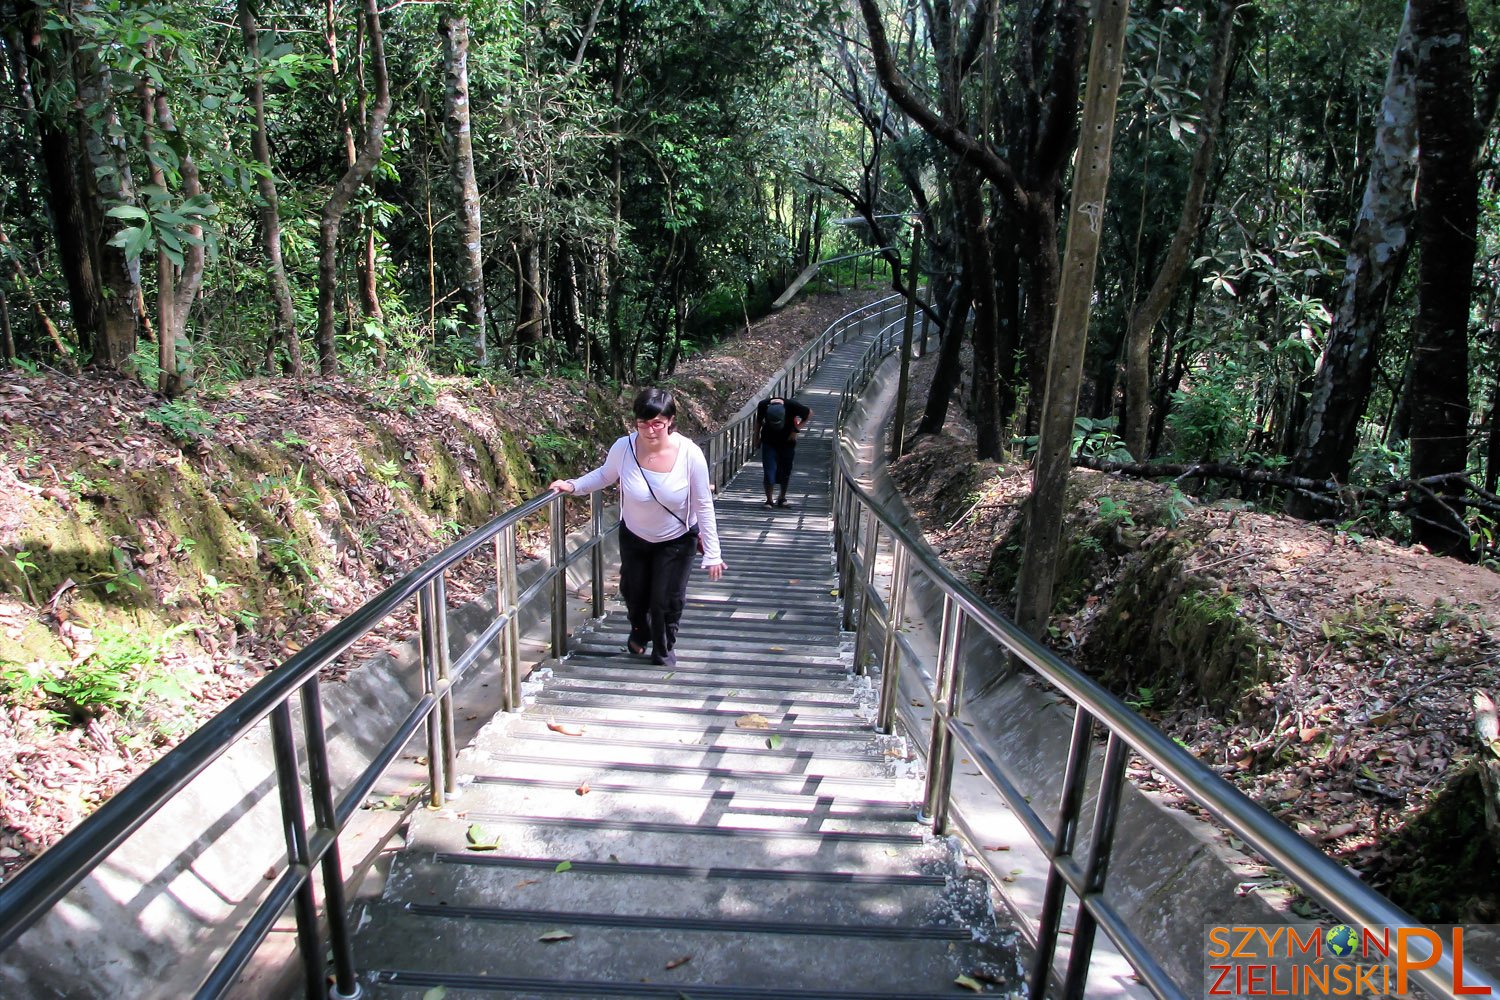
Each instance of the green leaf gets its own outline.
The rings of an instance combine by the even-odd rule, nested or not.
[[[573,867],[571,861],[565,860],[558,863],[554,870],[555,873],[561,873],[569,871]]]
[[[775,750],[780,748],[783,742],[782,736],[777,735],[773,735],[768,738],[767,743],[768,748]]]
[[[977,993],[983,992],[983,985],[978,981],[970,976],[961,974],[954,979],[954,983],[965,988]]]
[[[446,993],[446,986],[439,985],[431,988],[423,994],[422,1000],[444,1000]]]
[[[477,851],[489,851],[496,850],[499,846],[499,840],[497,836],[491,834],[478,823],[469,825],[466,835],[467,843],[470,850]]]
[[[143,220],[147,218],[146,211],[138,207],[131,205],[119,205],[107,210],[106,215],[113,218]]]
[[[559,929],[554,929],[544,933],[536,940],[546,943],[551,943],[573,939],[574,935],[566,931]]]
[[[150,241],[150,233],[148,229],[142,228],[133,228],[122,231],[121,235],[125,236],[124,251],[127,259],[136,259],[144,252]]]

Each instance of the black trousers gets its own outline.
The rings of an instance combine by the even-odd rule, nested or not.
[[[673,649],[682,613],[698,535],[696,527],[679,537],[663,542],[651,542],[635,536],[622,521],[620,528],[621,593],[626,605],[632,640],[641,646],[650,638],[653,660],[662,658]]]

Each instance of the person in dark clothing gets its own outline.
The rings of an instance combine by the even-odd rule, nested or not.
[[[766,506],[787,507],[787,489],[794,461],[797,435],[812,417],[812,410],[794,398],[772,397],[762,401],[757,407],[756,424],[763,465]],[[773,488],[779,488],[779,494],[773,500]]]

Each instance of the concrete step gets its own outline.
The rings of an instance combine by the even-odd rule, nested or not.
[[[749,759],[760,769],[778,768],[809,774],[843,774],[878,765],[887,769],[912,759],[910,749],[897,737],[880,737],[872,741],[869,733],[826,736],[783,729],[777,732],[736,726],[733,722],[709,728],[605,719],[559,722],[555,716],[517,714],[500,717],[482,730],[475,742],[476,751],[500,758],[510,753],[537,753],[588,761],[615,759],[634,762],[677,760],[689,764],[718,761],[740,764]],[[567,732],[549,729],[549,723],[563,727]]]
[[[672,706],[651,707],[629,706],[604,706],[556,700],[538,706],[538,713],[556,721],[637,723],[703,730],[735,726],[747,715],[759,715],[767,725],[753,729],[763,740],[773,735],[784,739],[794,736],[805,738],[863,740],[869,736],[869,722],[851,719],[847,713],[814,711],[791,711],[765,710],[744,712],[733,709],[696,708]]]
[[[617,816],[583,819],[535,814],[509,815],[468,808],[457,798],[440,810],[419,815],[409,830],[407,849],[440,853],[468,853],[468,830],[477,824],[483,841],[497,843],[496,851],[512,855],[565,860],[641,864],[678,864],[687,859],[698,865],[772,870],[822,867],[843,871],[918,872],[906,853],[924,843],[924,831],[916,824],[885,824],[872,829],[806,829],[785,818],[736,817],[736,823],[712,825]],[[857,827],[857,822],[828,824]]]
[[[629,687],[578,676],[557,676],[536,696],[535,704],[539,710],[550,704],[659,710],[675,709],[731,711],[741,715],[747,713],[834,713],[858,708],[858,699],[851,693],[814,692],[810,693],[758,689],[752,686],[711,688],[663,683],[644,683]]]
[[[919,785],[914,774],[901,781],[893,780],[889,767],[865,760],[844,761],[850,774],[812,774],[784,769],[803,763],[794,757],[762,762],[751,758],[735,759],[717,751],[702,757],[703,763],[688,763],[680,751],[666,761],[642,761],[557,759],[538,754],[472,755],[464,760],[466,771],[472,769],[471,782],[499,781],[550,782],[571,791],[586,783],[598,792],[615,785],[639,789],[679,789],[702,792],[712,791],[753,792],[832,798],[844,801],[906,805],[916,800]]]
[[[561,685],[581,683],[624,685],[669,685],[680,690],[712,692],[731,690],[746,692],[796,692],[826,695],[843,693],[852,698],[860,694],[848,673],[841,669],[827,668],[797,668],[779,669],[758,665],[753,673],[745,672],[743,664],[721,666],[715,663],[680,661],[673,669],[649,664],[634,658],[624,660],[616,657],[576,655],[553,667],[553,679],[548,683]]]

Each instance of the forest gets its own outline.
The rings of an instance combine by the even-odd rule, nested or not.
[[[1183,483],[1196,491],[1492,568],[1500,564],[1500,153],[1500,6],[1459,0],[1126,0],[895,4],[887,0],[501,0],[497,2],[185,3],[2,0],[0,13],[0,247],[0,378],[13,387],[52,372],[141,387],[155,424],[202,439],[210,401],[279,385],[421,398],[437,383],[542,395],[573,385],[578,395],[665,380],[728,333],[749,326],[809,263],[837,258],[846,275],[873,262],[893,290],[924,285],[923,327],[939,347],[915,432],[937,434],[955,409],[973,425],[973,459],[1031,461],[1036,469],[1015,614],[1034,633],[1046,630],[1068,465]],[[0,536],[0,579],[26,598],[28,549]],[[13,439],[0,452],[22,468],[26,443]]]
[[[809,260],[861,249],[881,253],[896,271],[917,252],[945,353],[923,426],[933,430],[956,399],[976,422],[978,455],[994,458],[1039,436],[1059,299],[1087,48],[1105,25],[1082,3],[883,6],[878,2],[393,4],[303,6],[244,2],[229,7],[126,2],[5,5],[5,177],[0,192],[0,319],[7,365],[121,372],[188,402],[196,386],[250,376],[422,371],[482,378],[495,371],[630,382],[658,378],[738,318],[758,311]],[[1084,460],[1195,465],[1303,518],[1355,520],[1461,558],[1493,558],[1500,454],[1496,353],[1495,9],[1451,0],[1137,4],[1122,19],[1117,91],[1104,115],[1114,135],[1096,233],[1097,279],[1082,295],[1081,365],[1067,443]]]

